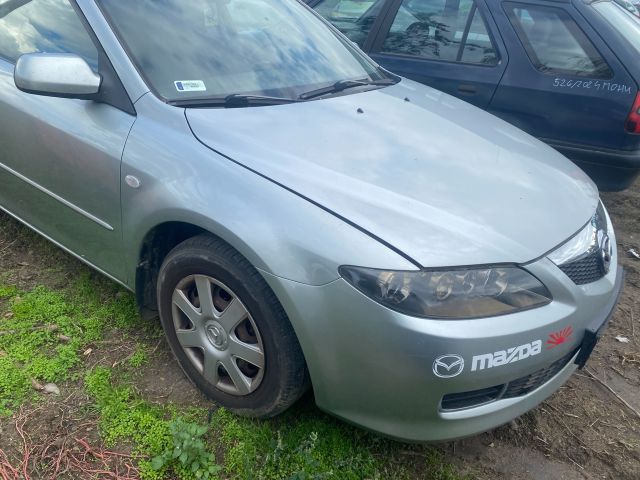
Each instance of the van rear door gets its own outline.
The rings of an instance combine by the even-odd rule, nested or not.
[[[563,151],[563,147],[613,151],[621,149],[625,141],[625,122],[637,93],[637,84],[619,59],[592,27],[570,2],[529,1],[522,3],[515,1],[491,2],[492,13],[501,30],[506,44],[510,46],[510,62],[489,108],[491,112]]]
[[[610,48],[621,61],[629,72],[635,79],[637,84],[640,83],[640,18],[632,14],[613,1],[606,0],[593,2],[589,5],[580,5],[587,19],[607,42]],[[640,122],[635,122],[635,129],[631,122],[640,115],[637,110],[640,103],[640,92],[635,98],[633,110],[630,101],[628,106],[629,110],[629,116],[621,149],[626,150],[640,150]]]

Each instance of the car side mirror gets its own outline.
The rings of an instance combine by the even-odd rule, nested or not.
[[[74,98],[91,100],[96,98],[102,82],[101,76],[95,73],[83,58],[77,55],[66,54],[32,53],[20,56],[17,61],[14,72],[14,81],[17,88],[22,91],[33,94],[53,97]]]

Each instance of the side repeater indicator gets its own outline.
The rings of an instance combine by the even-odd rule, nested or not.
[[[136,177],[132,175],[127,175],[125,178],[125,183],[130,187],[135,189],[140,188],[141,184],[140,180]]]

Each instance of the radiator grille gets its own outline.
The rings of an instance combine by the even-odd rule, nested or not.
[[[558,266],[575,284],[580,285],[591,283],[600,279],[606,274],[603,263],[601,259],[601,254],[599,250],[595,250],[586,254],[583,258]]]
[[[584,229],[555,251],[551,253],[550,257],[567,276],[577,285],[583,285],[594,282],[604,277],[607,272],[607,263],[604,259],[606,254],[610,255],[610,241],[608,237],[608,227],[606,215],[601,202],[590,222]]]

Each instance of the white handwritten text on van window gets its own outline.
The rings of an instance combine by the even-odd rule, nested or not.
[[[559,78],[555,78],[553,84],[554,88],[573,89],[589,89],[606,92],[626,94],[632,94],[632,87],[627,85],[607,81],[593,80],[575,80]]]

